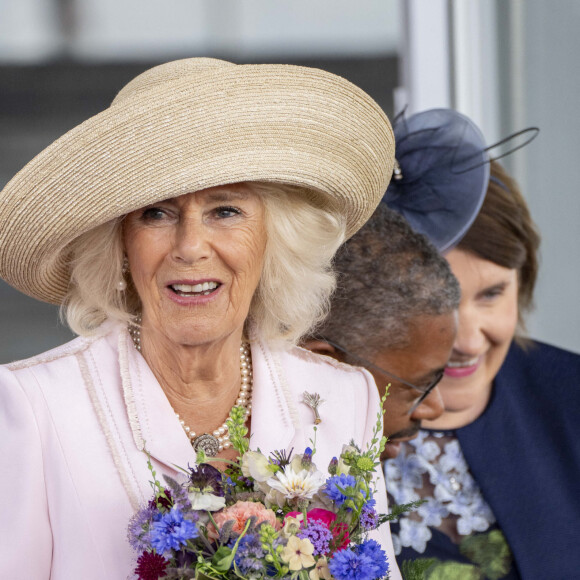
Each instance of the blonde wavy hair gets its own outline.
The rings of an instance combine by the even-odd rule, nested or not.
[[[342,214],[315,192],[296,186],[262,182],[251,182],[251,189],[258,194],[264,204],[267,240],[261,277],[251,303],[246,326],[247,332],[249,322],[266,340],[283,340],[293,344],[323,320],[329,310],[330,298],[335,288],[336,280],[332,265],[334,254],[345,238],[346,223]],[[61,316],[75,333],[86,336],[93,334],[105,320],[115,320],[128,325],[141,310],[141,302],[129,275],[123,273],[123,216],[93,229],[74,240],[70,248],[71,283],[61,308]],[[118,291],[118,282],[125,277],[127,284],[126,291]]]

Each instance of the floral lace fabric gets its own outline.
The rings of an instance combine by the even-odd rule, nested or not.
[[[432,535],[430,528],[436,528],[448,536],[455,543],[459,543],[463,537],[479,532],[486,532],[495,522],[495,517],[471,474],[460,447],[459,442],[452,432],[426,431],[422,430],[416,439],[402,443],[399,455],[384,462],[384,470],[390,502],[402,504],[422,499],[427,500],[419,508],[399,518],[400,529],[398,534],[392,534],[395,554],[400,554],[402,547],[408,547],[423,554]]]

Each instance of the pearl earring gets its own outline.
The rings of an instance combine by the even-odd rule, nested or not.
[[[117,291],[122,292],[126,290],[127,286],[126,279],[125,281],[125,276],[129,270],[129,266],[128,259],[125,257],[123,261],[122,268],[122,275],[121,279],[117,282]]]

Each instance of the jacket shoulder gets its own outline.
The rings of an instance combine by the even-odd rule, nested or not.
[[[378,393],[372,376],[366,369],[342,363],[331,357],[312,352],[301,347],[293,346],[286,349],[281,357],[282,365],[287,373],[295,380],[291,381],[296,385],[304,385],[304,390],[327,391],[335,396],[355,393],[364,400],[373,399],[376,395],[378,399]]]
[[[332,357],[313,352],[302,347],[294,346],[288,350],[288,354],[300,361],[304,361],[306,364],[310,363],[351,373],[360,373],[363,368],[340,362]]]
[[[525,371],[542,379],[547,375],[553,379],[560,376],[574,378],[580,378],[580,354],[538,341],[529,341],[524,347],[514,342],[511,346],[501,370],[500,374],[516,370]]]

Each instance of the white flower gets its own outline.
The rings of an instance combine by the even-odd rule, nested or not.
[[[286,503],[286,498],[285,494],[281,492],[271,488],[265,482],[264,484],[260,484],[260,488],[265,495],[264,500],[264,504],[269,508],[276,506],[280,508],[284,507]]]
[[[300,530],[303,519],[303,515],[299,513],[297,518],[289,516],[285,518],[283,527],[281,533],[283,537],[288,538],[295,535]]]
[[[279,471],[266,482],[272,489],[283,494],[286,499],[298,498],[305,499],[311,499],[316,492],[323,486],[326,480],[326,476],[320,471],[310,472],[304,469],[295,472],[291,465],[287,465],[284,469]]]
[[[309,571],[309,576],[310,580],[321,580],[319,579],[328,580],[332,580],[332,576],[329,569],[328,564],[327,558],[323,556],[318,559],[314,568]]]
[[[260,452],[248,451],[243,455],[241,467],[244,477],[250,477],[258,482],[264,482],[272,476],[272,466],[267,457],[266,457]]]
[[[209,493],[205,493],[197,491],[191,491],[187,494],[192,505],[192,509],[194,510],[217,511],[225,507],[225,497],[217,496]]]
[[[291,571],[298,571],[304,568],[308,568],[316,564],[313,554],[314,547],[308,538],[301,539],[296,536],[292,536],[283,550],[281,554],[282,560],[287,563]]]

